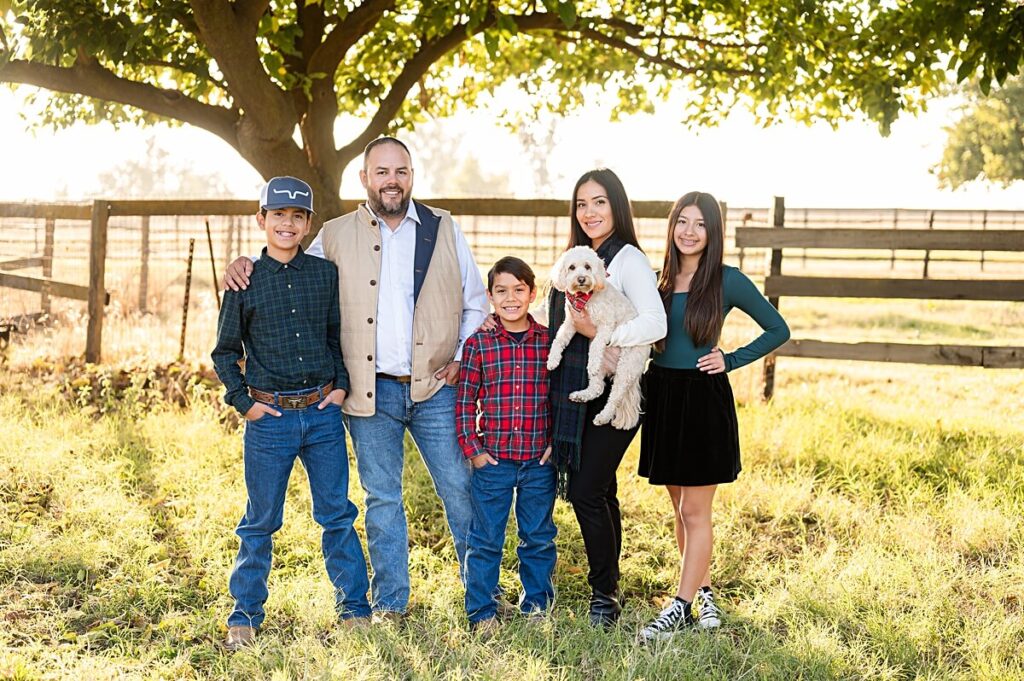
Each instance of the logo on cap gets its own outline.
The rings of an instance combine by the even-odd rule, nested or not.
[[[309,192],[300,190],[276,189],[276,188],[272,190],[276,194],[287,194],[290,200],[294,200],[298,195],[309,197]]]

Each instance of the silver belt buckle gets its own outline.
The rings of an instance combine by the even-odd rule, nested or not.
[[[306,397],[302,396],[281,396],[280,398],[284,403],[282,406],[289,409],[298,409],[306,407]]]

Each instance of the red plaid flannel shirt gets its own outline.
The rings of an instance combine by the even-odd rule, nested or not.
[[[520,343],[516,343],[499,321],[497,328],[490,331],[478,331],[466,341],[463,352],[456,408],[456,425],[459,442],[466,457],[471,458],[486,452],[495,458],[522,461],[541,457],[550,442],[551,418],[549,403],[549,378],[546,366],[549,349],[548,330],[529,316],[530,327]]]

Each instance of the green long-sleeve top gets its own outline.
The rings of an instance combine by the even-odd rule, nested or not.
[[[763,329],[763,333],[748,344],[724,355],[728,372],[757,360],[785,343],[790,337],[789,328],[782,316],[760,292],[751,280],[735,267],[723,266],[723,319],[734,308],[738,308],[747,314]],[[673,293],[668,319],[668,333],[663,352],[654,354],[653,362],[665,368],[684,369],[695,369],[697,360],[710,352],[712,346],[695,347],[684,326],[684,318],[688,292]]]

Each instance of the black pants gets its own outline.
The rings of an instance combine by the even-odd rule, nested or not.
[[[608,392],[608,387],[602,396],[588,404],[581,448],[579,471],[571,471],[568,487],[568,498],[574,509],[580,528],[589,565],[588,582],[593,590],[608,594],[615,592],[619,581],[619,559],[621,548],[621,517],[617,495],[616,471],[639,426],[627,431],[616,429],[610,425],[594,426],[593,419],[606,403]]]

